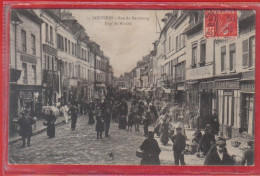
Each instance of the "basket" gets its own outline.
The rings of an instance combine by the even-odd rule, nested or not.
[[[144,151],[139,148],[138,148],[136,152],[136,156],[140,158],[143,158],[145,155]]]

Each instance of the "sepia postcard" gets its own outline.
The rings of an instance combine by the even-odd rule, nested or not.
[[[12,165],[31,164],[57,165],[121,165],[214,166],[255,166],[255,76],[256,10],[216,10],[172,9],[168,10],[112,9],[97,9],[11,8],[9,26],[9,92],[8,143],[8,163]]]

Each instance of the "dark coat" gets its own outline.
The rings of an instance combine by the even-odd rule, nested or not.
[[[202,134],[200,130],[199,131],[195,131],[193,135],[194,137],[192,140],[192,142],[198,143],[198,145],[202,136]]]
[[[168,134],[169,132],[169,123],[164,122],[164,124],[163,122],[160,126],[160,141],[163,143],[167,143],[169,140]]]
[[[214,144],[211,148],[207,155],[206,154],[204,165],[214,165],[221,166],[234,165],[234,161],[229,155],[225,149],[223,152],[223,159],[221,160],[218,154],[216,145]]]
[[[141,165],[160,165],[159,155],[161,151],[157,142],[155,139],[151,139],[147,138],[147,140],[146,138],[140,147],[140,149],[144,151],[145,153],[145,157],[143,157],[141,161]]]
[[[241,165],[243,165],[247,164],[247,166],[251,166],[254,165],[254,161],[255,155],[254,149],[250,148],[251,149],[246,149],[244,152],[243,156],[241,160]]]
[[[217,135],[220,129],[220,125],[218,121],[218,117],[216,114],[211,116],[210,124],[212,128],[212,134]]]
[[[135,118],[136,114],[135,112],[131,112],[128,116],[128,126],[132,126],[134,123]]]
[[[204,155],[206,155],[210,149],[211,145],[215,143],[216,142],[215,137],[214,135],[210,133],[206,133],[205,135],[204,133],[200,140],[199,145],[201,150],[203,151]]]
[[[96,123],[96,131],[98,131],[103,132],[104,130],[104,118],[103,118],[101,114],[101,116],[97,115],[96,118],[97,122]]]
[[[125,116],[128,114],[128,106],[126,102],[122,102],[120,106],[120,115]]]
[[[25,118],[25,116],[24,116],[18,120],[18,123],[20,127],[19,135],[23,137],[24,138],[32,136],[33,132],[32,134],[32,124],[36,123],[34,122],[36,121],[32,118],[31,117]]]
[[[46,116],[47,126],[47,135],[50,137],[55,137],[55,124],[54,124],[56,120],[56,116],[52,114],[53,115],[50,115]]]
[[[185,150],[186,144],[186,140],[184,135],[180,134],[175,134],[177,135],[174,135],[171,139],[173,143],[173,151],[176,152],[180,153]]]
[[[77,118],[78,108],[76,106],[72,106],[69,110],[68,113],[71,114],[71,118]]]

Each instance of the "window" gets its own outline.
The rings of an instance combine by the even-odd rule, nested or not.
[[[72,42],[72,55],[74,55],[74,44]]]
[[[47,63],[46,55],[44,55],[43,64],[44,62],[43,67],[44,71],[46,68],[46,61]]]
[[[225,72],[226,68],[226,46],[222,46],[224,47],[221,47],[221,72]]]
[[[65,37],[65,52],[67,52],[67,39]]]
[[[50,26],[50,42],[53,43],[53,28],[54,27]]]
[[[36,55],[36,44],[35,37],[32,33],[31,36],[31,40],[32,50],[32,54],[35,55]]]
[[[22,44],[22,51],[26,52],[26,32],[23,30],[21,30],[21,38],[22,42],[21,40]]]
[[[55,59],[56,58],[52,57],[52,68],[51,66],[52,70],[54,70],[54,65]]]
[[[182,37],[182,42],[181,40],[182,46],[180,47],[185,47],[186,39],[185,35],[181,35]]]
[[[28,79],[27,68],[27,64],[26,63],[22,63],[22,67],[23,77],[23,84],[28,84]]]
[[[84,54],[84,50],[82,49],[81,49],[81,57],[83,60],[84,56],[83,58]]]
[[[251,37],[250,36],[249,43],[249,67],[251,67],[255,65],[255,36]]]
[[[198,14],[199,13],[195,12],[194,17],[194,23],[198,22]]]
[[[90,51],[88,51],[88,63],[90,60]]]
[[[242,53],[243,65],[242,63],[243,67],[245,67],[249,66],[249,43],[248,39],[243,41],[242,42]]]
[[[70,40],[68,40],[68,51],[70,54]]]
[[[230,57],[229,56],[230,60],[230,66],[229,70],[232,71],[236,70],[235,69],[235,65],[236,53],[236,45],[235,44],[231,44],[229,47],[230,53],[229,51]]]
[[[58,37],[56,38],[58,38],[57,43],[57,48],[61,50],[64,50],[64,46],[63,37],[61,35],[57,34]]]
[[[200,66],[204,66],[206,61],[206,43],[204,42],[205,43],[201,43],[200,50]]]
[[[178,48],[179,46],[178,41],[179,43],[178,35],[176,38],[176,52],[180,49]]]
[[[182,47],[181,43],[182,39],[181,40],[182,36],[183,35],[179,35],[179,43],[178,41],[179,46],[178,49],[180,50]]]
[[[46,22],[45,24],[46,32],[45,30],[46,34],[46,41],[50,40],[49,39],[49,37],[48,24]]]
[[[36,65],[32,65],[33,75],[34,84],[37,84],[37,78],[36,75],[37,77],[36,72]]]
[[[243,60],[243,64],[242,62],[243,67],[250,67],[254,66],[255,62],[255,36],[253,36],[246,40],[242,41],[242,46]]]
[[[46,69],[49,70],[49,56],[47,56],[46,63]],[[45,54],[45,56],[46,56],[46,55]]]
[[[196,67],[197,59],[197,44],[193,44],[192,47],[192,65],[190,66],[195,67]]]
[[[171,51],[171,36],[169,36],[169,51]]]

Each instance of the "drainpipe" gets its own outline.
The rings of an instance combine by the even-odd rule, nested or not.
[[[15,34],[15,69],[17,69],[17,43],[16,45],[17,41],[17,33],[16,35],[17,27],[17,23],[15,20],[15,32],[14,30]]]

